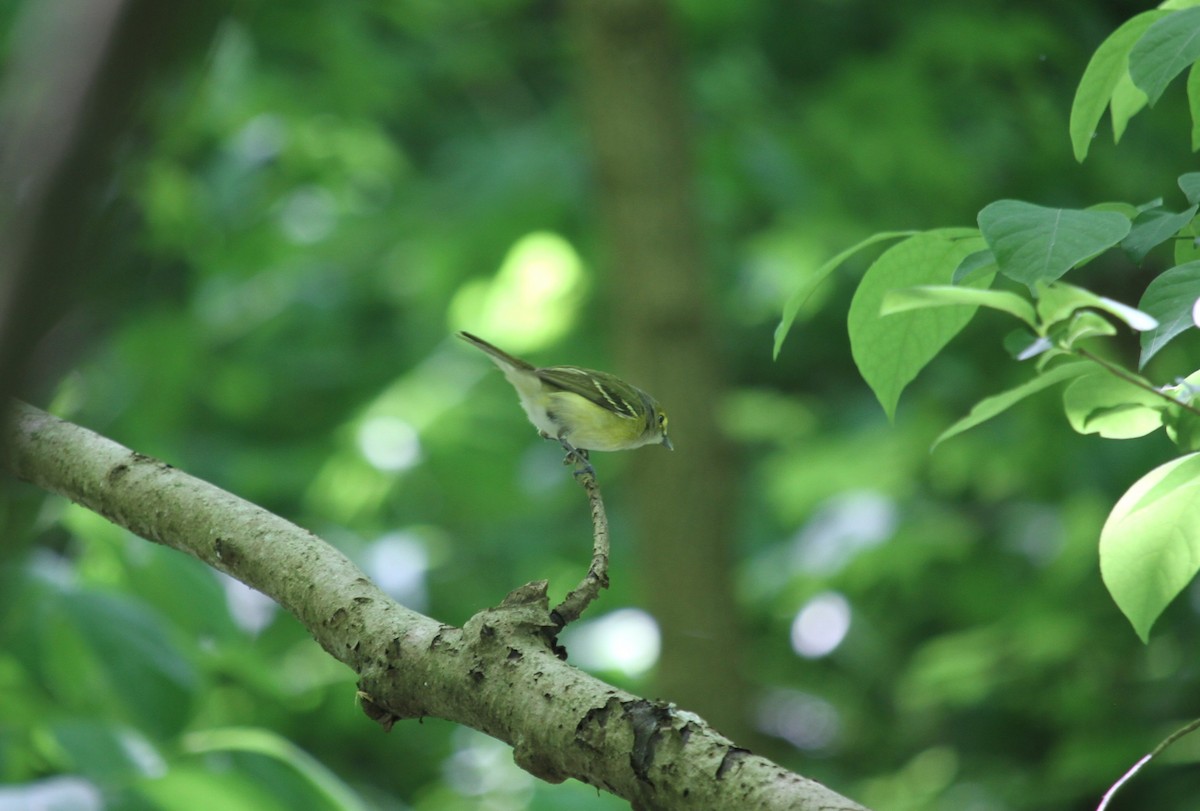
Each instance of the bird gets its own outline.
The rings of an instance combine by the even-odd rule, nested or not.
[[[668,416],[653,396],[609,373],[572,366],[539,367],[507,353],[485,340],[462,330],[457,336],[487,354],[516,390],[521,405],[530,421],[543,438],[557,440],[567,452],[566,463],[576,462],[592,473],[587,452],[626,450],[657,443],[671,450],[675,449],[668,435]]]

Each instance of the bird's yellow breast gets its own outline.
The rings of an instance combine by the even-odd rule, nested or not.
[[[548,393],[546,410],[552,420],[560,426],[569,426],[563,437],[572,445],[581,449],[601,451],[612,451],[633,448],[654,441],[653,437],[648,438],[644,419],[623,416],[602,407],[579,395],[564,391]]]

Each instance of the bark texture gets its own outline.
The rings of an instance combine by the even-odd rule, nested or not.
[[[572,777],[627,799],[634,809],[750,809],[805,811],[864,811],[858,804],[731,743],[696,716],[616,689],[571,667],[557,656],[544,581],[515,590],[501,605],[478,613],[459,630],[400,606],[377,589],[344,555],[311,533],[214,486],[68,422],[20,403],[12,409],[7,467],[17,477],[73,500],[143,537],[189,554],[270,596],[302,622],[325,650],[357,672],[365,712],[388,729],[400,719],[434,716],[465,724],[513,745],[516,762],[536,776],[554,783]]]

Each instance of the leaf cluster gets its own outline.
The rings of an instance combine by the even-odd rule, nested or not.
[[[776,356],[799,311],[822,280],[857,252],[884,241],[899,240],[872,263],[856,289],[847,320],[856,367],[892,419],[902,391],[983,308],[999,311],[1019,323],[1001,342],[1017,362],[1032,362],[1033,373],[1023,384],[983,399],[936,438],[934,446],[994,418],[1035,393],[1066,382],[1062,407],[1073,430],[1110,439],[1134,439],[1162,429],[1184,456],[1154,469],[1133,486],[1113,509],[1100,537],[1101,570],[1109,591],[1143,641],[1165,607],[1200,570],[1200,518],[1192,490],[1200,485],[1195,453],[1200,448],[1199,368],[1167,382],[1156,382],[1142,373],[1148,362],[1169,342],[1200,324],[1200,217],[1200,172],[1177,178],[1188,207],[1172,211],[1160,197],[1146,204],[1103,203],[1085,209],[1053,208],[1017,200],[997,200],[978,211],[977,227],[874,234],[826,262],[790,299],[775,335]],[[1200,7],[1182,1],[1140,14],[1119,28],[1097,49],[1078,87],[1069,126],[1076,155],[1082,161],[1103,111],[1110,108],[1117,140],[1135,112],[1158,101],[1170,80],[1189,69],[1187,89],[1193,118],[1193,148],[1200,148]],[[1070,271],[1077,277],[1099,256],[1115,248],[1124,253],[1130,273],[1162,247],[1174,262],[1150,281],[1135,307],[1062,279]],[[1127,369],[1097,346],[1118,336],[1119,324],[1140,333],[1141,352],[1136,369]]]

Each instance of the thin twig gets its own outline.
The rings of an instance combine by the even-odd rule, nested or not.
[[[1105,811],[1116,792],[1141,769],[1144,765],[1182,737],[1200,728],[1200,719],[1195,719],[1172,733],[1155,747],[1152,751],[1141,758],[1106,791],[1099,806],[1096,811]]]
[[[574,460],[576,464],[575,477],[587,492],[591,509],[594,541],[592,562],[586,575],[553,611],[551,615],[561,628],[578,618],[592,601],[599,595],[600,590],[609,587],[608,569],[610,545],[607,518],[594,470],[584,457],[576,456]]]

